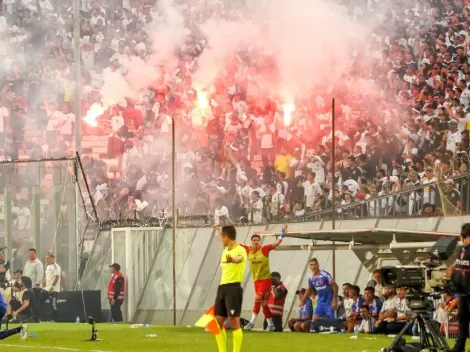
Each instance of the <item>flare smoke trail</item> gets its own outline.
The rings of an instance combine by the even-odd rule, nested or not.
[[[208,88],[224,69],[228,58],[232,58],[236,52],[256,53],[260,57],[266,59],[272,56],[277,64],[279,86],[265,84],[265,91],[271,95],[294,96],[306,91],[315,84],[333,82],[341,78],[350,71],[350,60],[353,50],[366,45],[368,27],[351,19],[339,5],[325,1],[296,0],[295,4],[288,0],[266,1],[264,5],[253,8],[232,11],[245,18],[236,20],[210,19],[199,25],[199,29],[203,33],[208,44],[198,59],[199,70],[192,76],[196,87]],[[164,0],[158,4],[157,10],[161,17],[147,28],[152,44],[151,57],[147,63],[139,59],[131,59],[126,66],[127,74],[125,80],[120,80],[110,75],[105,79],[106,83],[102,91],[104,104],[116,103],[125,96],[134,97],[154,80],[162,78],[157,66],[163,63],[170,64],[165,68],[170,71],[176,65],[175,50],[183,45],[190,32],[185,26],[184,17],[180,9],[189,9],[189,6],[176,6],[172,0]],[[116,91],[114,100],[111,89]]]

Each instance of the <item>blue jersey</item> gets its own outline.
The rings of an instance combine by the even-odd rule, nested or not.
[[[309,287],[315,288],[317,292],[317,305],[331,305],[333,298],[333,290],[331,287],[331,285],[334,281],[332,277],[329,273],[322,269],[316,278],[313,274],[308,281]]]
[[[352,313],[359,315],[360,311],[360,307],[363,305],[364,305],[365,300],[364,300],[363,296],[360,296],[353,302],[352,307]]]
[[[2,309],[6,310],[8,306],[6,301],[5,300],[2,293],[1,295],[0,293],[0,308],[4,308]]]
[[[300,309],[299,314],[300,318],[311,318],[313,315],[313,311],[312,300],[309,298],[308,297],[304,304]]]
[[[375,317],[380,313],[382,307],[382,303],[378,297],[374,297],[371,303],[365,302],[363,303],[369,306],[368,307],[369,314]]]

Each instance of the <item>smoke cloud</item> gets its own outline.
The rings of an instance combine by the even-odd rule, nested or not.
[[[277,67],[276,79],[264,83],[262,89],[270,95],[292,97],[307,92],[312,86],[320,84],[328,85],[347,75],[351,68],[351,53],[365,46],[369,27],[350,18],[344,8],[332,2],[300,0],[293,4],[289,0],[259,2],[259,6],[231,11],[230,14],[242,14],[244,19],[211,19],[199,24],[198,28],[205,38],[207,46],[198,58],[198,69],[193,75],[193,82],[197,88],[208,88],[224,69],[229,60],[243,61],[236,54],[243,53],[256,54],[260,61],[272,60]],[[186,26],[183,11],[193,12],[190,6],[182,5],[178,6],[171,0],[160,1],[156,9],[160,17],[146,28],[152,45],[146,48],[152,56],[145,62],[137,57],[124,64],[127,73],[124,80],[110,73],[105,79],[106,83],[102,90],[104,104],[116,103],[125,96],[134,97],[139,91],[162,77],[158,67],[164,63],[167,71],[171,71],[177,65],[175,51],[183,45],[190,31]],[[259,62],[260,66],[266,62]]]

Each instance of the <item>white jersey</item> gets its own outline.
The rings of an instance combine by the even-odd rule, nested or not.
[[[52,286],[53,288],[53,292],[60,292],[60,285],[61,269],[59,265],[55,263],[54,264],[46,265],[45,274],[45,285],[44,289],[49,292]],[[58,276],[58,280],[56,284],[53,286],[54,281],[56,276]]]
[[[345,298],[343,301],[343,305],[345,313],[345,316],[348,317],[350,316],[352,312],[352,308],[354,301],[352,298]]]

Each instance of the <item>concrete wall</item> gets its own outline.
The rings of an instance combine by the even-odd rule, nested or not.
[[[213,305],[220,276],[219,264],[223,246],[212,228],[180,228],[177,233],[176,254],[176,271],[177,283],[176,294],[177,322],[181,325],[192,325],[209,306]],[[161,233],[154,259],[144,284],[142,294],[138,302],[133,321],[144,323],[169,325],[173,323],[172,264],[172,242],[171,229],[167,229]],[[304,251],[276,251],[270,256],[271,270],[280,272],[282,279],[289,291],[285,309],[285,317],[297,314],[297,302],[294,292],[299,288],[306,286],[309,273],[307,264],[310,258],[316,257],[322,268],[332,273],[332,251]],[[380,228],[453,232],[458,232],[462,223],[470,222],[470,216],[448,218],[391,219],[343,220],[336,223],[336,229]],[[109,233],[101,233],[91,257],[97,264],[89,263],[81,287],[101,289],[104,295],[109,277],[107,265],[110,259],[109,250]],[[347,282],[356,284],[363,288],[369,279],[370,275],[352,251],[336,251],[336,281],[340,284]],[[250,318],[254,294],[249,265],[247,265],[244,284],[243,317]],[[280,230],[280,225],[237,227],[238,241],[249,244],[251,234],[257,230]],[[288,225],[291,231],[330,229],[331,223],[312,222],[314,223],[296,223]],[[287,245],[310,244],[307,240],[286,238],[283,243]],[[265,243],[272,241],[271,237],[265,239]]]

